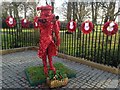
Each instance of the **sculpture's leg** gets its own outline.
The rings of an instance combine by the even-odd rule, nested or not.
[[[47,77],[48,73],[47,64],[46,52],[45,53],[42,58],[43,65],[44,69],[44,73]]]
[[[54,66],[53,65],[52,61],[52,57],[49,53],[48,55],[48,58],[50,67],[50,71],[51,70],[55,71],[53,72],[56,73],[56,70]]]

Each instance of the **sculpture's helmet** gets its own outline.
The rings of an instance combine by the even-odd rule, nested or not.
[[[37,11],[40,11],[40,17],[48,17],[52,15],[52,8],[53,10],[52,6],[48,5],[45,6],[37,7]]]

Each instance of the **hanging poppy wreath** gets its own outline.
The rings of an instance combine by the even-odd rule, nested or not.
[[[34,28],[38,28],[39,26],[38,21],[38,17],[36,17],[38,16],[34,17]]]
[[[76,28],[76,22],[72,20],[67,24],[68,33],[69,32],[71,33],[75,32]]]
[[[118,25],[113,21],[109,21],[105,23],[103,27],[103,33],[109,36],[116,34],[118,30]]]
[[[25,19],[25,18],[21,20],[21,24],[23,28],[28,28],[29,27],[29,23],[27,19]]]
[[[92,33],[92,31],[94,27],[93,23],[90,21],[86,21],[81,24],[81,29],[84,34],[89,34],[91,31]]]
[[[16,22],[14,18],[10,16],[8,18],[7,16],[6,22],[9,27],[14,27],[16,24]]]

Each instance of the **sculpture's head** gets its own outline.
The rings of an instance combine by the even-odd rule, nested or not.
[[[54,17],[56,16],[52,13],[52,8],[53,10],[52,6],[48,5],[45,6],[37,7],[37,11],[39,11],[39,17],[38,22],[40,22],[45,23],[51,21],[49,22],[54,21]]]
[[[43,17],[48,17],[52,15],[52,8],[53,10],[52,6],[48,5],[45,6],[37,7],[37,11],[41,12],[40,13],[40,17],[42,18]]]

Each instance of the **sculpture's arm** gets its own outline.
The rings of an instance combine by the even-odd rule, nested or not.
[[[54,29],[56,40],[55,44],[56,42],[56,46],[59,46],[60,44],[60,33],[59,26],[57,22],[56,21],[54,25]]]

